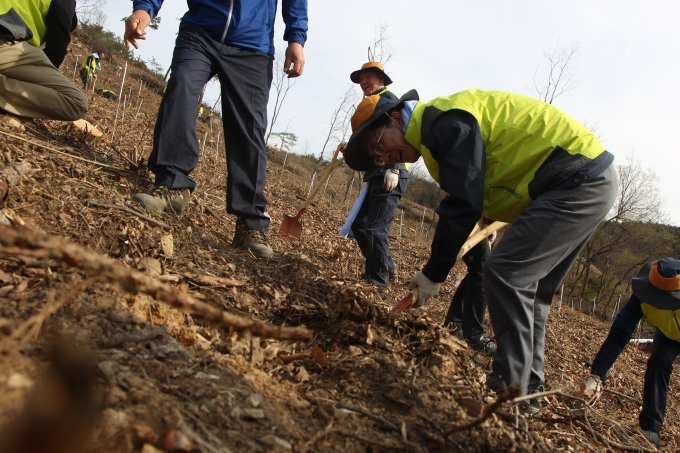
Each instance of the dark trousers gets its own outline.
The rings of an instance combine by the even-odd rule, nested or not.
[[[673,369],[673,363],[680,353],[680,342],[669,339],[658,328],[654,337],[651,354],[648,360],[646,369],[643,396],[643,406],[639,418],[639,424],[642,429],[658,432],[662,429],[665,415],[670,376]]]
[[[409,174],[407,170],[400,170],[399,184],[391,192],[386,192],[383,182],[383,176],[374,177],[368,180],[368,192],[364,201],[351,228],[354,236],[366,261],[365,269],[369,280],[376,285],[385,286],[389,283],[389,269],[395,268],[395,264],[389,252],[388,234],[393,222],[397,205],[408,184],[408,177],[402,177]]]
[[[226,45],[213,40],[198,26],[185,26],[179,31],[173,55],[170,80],[160,106],[154,133],[153,149],[149,159],[149,167],[156,175],[155,184],[173,189],[195,188],[195,182],[188,176],[197,165],[200,152],[196,134],[196,115],[199,97],[204,86],[216,73],[219,77],[222,95],[222,113],[225,143],[227,151],[227,212],[242,217],[249,228],[264,232],[269,228],[270,218],[265,212],[267,201],[263,192],[265,186],[267,157],[264,140],[267,116],[267,105],[272,76],[272,56]]]
[[[451,323],[462,324],[464,339],[478,338],[484,331],[484,317],[486,309],[486,300],[483,282],[483,266],[490,254],[490,248],[488,239],[484,239],[465,254],[462,258],[467,267],[467,273],[454,294],[445,320],[444,325]]]
[[[91,75],[89,70],[85,68],[81,68],[79,72],[80,77],[83,83],[83,86],[86,90],[91,88],[92,86],[92,75]]]

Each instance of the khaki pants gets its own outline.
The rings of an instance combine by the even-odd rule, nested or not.
[[[26,117],[59,120],[75,120],[81,118],[87,111],[88,102],[86,96],[53,66],[43,51],[25,42],[10,43],[0,41],[0,109],[16,115]]]

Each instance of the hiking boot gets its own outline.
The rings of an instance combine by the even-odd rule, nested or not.
[[[139,193],[134,195],[132,199],[140,204],[143,208],[152,213],[160,213],[164,212],[179,215],[183,213],[190,201],[191,193],[190,189],[170,189],[164,186],[156,186],[147,193]]]
[[[265,234],[259,231],[248,228],[243,218],[238,217],[236,223],[236,228],[232,246],[240,248],[247,248],[256,258],[270,258],[273,254],[273,250],[269,245],[267,240]]]
[[[640,433],[651,443],[658,447],[660,444],[660,433],[655,431],[650,430],[646,430],[640,429]]]
[[[482,334],[473,338],[467,338],[468,345],[472,350],[478,351],[488,356],[493,357],[496,351],[497,347],[492,338],[486,333],[482,333]]]
[[[540,411],[542,404],[542,398],[533,398],[527,401],[523,401],[519,403],[519,409],[521,415],[532,415],[536,414]],[[537,393],[545,391],[543,386],[539,386],[539,387],[529,392],[529,394]]]

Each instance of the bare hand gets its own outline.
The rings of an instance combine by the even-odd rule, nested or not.
[[[151,20],[149,13],[142,10],[137,10],[125,20],[125,27],[124,42],[127,49],[131,43],[136,49],[139,49],[136,40],[146,40],[146,31],[145,31]]]
[[[285,55],[284,72],[288,74],[288,78],[294,78],[299,76],[303,73],[305,61],[303,47],[300,43],[290,42],[286,50]]]

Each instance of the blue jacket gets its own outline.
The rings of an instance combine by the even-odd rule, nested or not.
[[[187,0],[189,10],[181,20],[180,29],[189,24],[194,24],[204,28],[212,39],[228,45],[274,55],[274,25],[276,14],[277,0]],[[306,41],[306,33],[308,29],[307,0],[282,0],[282,13],[286,28],[282,38],[290,43],[294,42],[304,45]],[[156,17],[164,0],[133,0],[133,11],[140,10],[148,12],[152,18]]]

